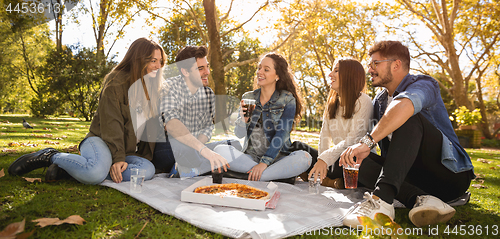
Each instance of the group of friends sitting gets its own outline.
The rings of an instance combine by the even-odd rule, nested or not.
[[[52,148],[21,156],[10,165],[8,172],[12,175],[22,175],[41,167],[47,167],[46,182],[70,178],[86,184],[98,184],[107,178],[117,183],[130,180],[130,171],[135,168],[146,169],[146,181],[158,173],[165,173],[170,177],[194,177],[215,172],[234,173],[247,180],[293,182],[298,175],[304,180],[318,180],[325,186],[343,190],[343,167],[359,164],[358,183],[372,192],[366,192],[364,200],[344,218],[344,226],[359,226],[358,216],[374,217],[375,213],[383,213],[394,219],[395,215],[393,203],[395,199],[411,209],[408,217],[418,227],[445,222],[454,216],[455,209],[446,203],[462,196],[475,176],[470,158],[460,145],[445,108],[437,81],[430,76],[410,74],[410,56],[408,48],[398,41],[379,41],[369,49],[370,62],[367,67],[374,87],[383,87],[373,100],[364,92],[366,74],[363,65],[357,59],[345,58],[337,59],[330,74],[330,91],[323,116],[318,150],[298,141],[292,143],[290,134],[295,124],[301,120],[302,104],[301,94],[286,59],[281,54],[269,53],[260,58],[254,81],[254,90],[243,94],[235,124],[235,136],[245,139],[242,146],[238,140],[211,141],[215,121],[216,97],[209,85],[210,66],[207,57],[207,48],[203,46],[187,46],[178,51],[175,61],[179,75],[163,79],[162,69],[165,65],[166,55],[161,46],[153,40],[140,38],[132,43],[122,61],[105,77],[99,99],[98,107],[86,136],[79,144],[80,155],[64,153]],[[243,103],[243,99],[255,99],[255,106],[250,107]],[[150,79],[158,79],[158,84],[150,84]],[[380,156],[374,149],[378,143]],[[146,108],[158,114],[148,114]],[[138,85],[140,91],[130,89]]]

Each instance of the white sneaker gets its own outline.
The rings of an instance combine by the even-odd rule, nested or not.
[[[440,223],[445,222],[449,220],[453,217],[455,213],[455,209],[439,199],[439,198],[429,195],[422,195],[417,197],[416,202],[413,208],[409,213],[409,217],[413,224],[418,227]]]
[[[356,227],[362,224],[358,220],[358,216],[366,216],[374,220],[375,213],[382,213],[388,216],[394,220],[395,214],[394,208],[392,204],[387,203],[381,199],[374,199],[370,193],[366,192],[365,191],[364,198],[368,199],[356,205],[356,207],[354,210],[347,214],[343,221],[343,225],[352,227]]]

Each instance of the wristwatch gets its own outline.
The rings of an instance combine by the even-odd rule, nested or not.
[[[359,143],[362,143],[367,145],[370,149],[370,150],[374,148],[376,144],[376,141],[375,143],[372,137],[368,132],[365,136],[360,139]]]

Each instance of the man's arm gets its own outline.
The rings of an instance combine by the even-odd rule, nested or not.
[[[192,135],[187,128],[180,120],[175,118],[170,120],[166,123],[165,128],[169,134],[173,136],[175,139],[184,144],[198,151],[203,147],[205,146],[203,143]]]
[[[392,101],[389,105],[385,113],[379,122],[374,128],[371,133],[371,135],[376,143],[378,142],[397,129],[405,123],[414,113],[414,108],[413,104],[411,100],[407,98],[403,98]]]
[[[374,141],[378,142],[397,129],[405,123],[414,113],[414,108],[413,104],[411,100],[407,98],[400,98],[402,99],[397,99],[391,102],[383,116],[379,122],[374,128],[371,133]],[[339,161],[339,166],[346,165],[350,165],[359,164],[370,154],[370,149],[367,145],[362,143],[358,143],[346,149],[342,154]],[[355,156],[357,159],[356,164],[354,158]]]
[[[210,161],[211,166],[212,170],[219,168],[223,168],[225,172],[229,166],[226,159],[220,155],[209,149],[204,147],[206,147],[202,141],[194,137],[180,120],[176,119],[172,119],[166,123],[165,128],[175,139],[184,144],[194,149],[200,153],[203,157]],[[218,170],[221,172],[221,169]],[[208,140],[208,138],[205,139]]]
[[[197,139],[203,144],[207,143],[209,140],[207,136],[203,134],[200,134]]]

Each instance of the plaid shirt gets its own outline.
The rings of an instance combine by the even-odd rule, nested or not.
[[[165,81],[165,87],[163,87],[161,95],[160,112],[164,113],[165,123],[173,119],[177,119],[181,121],[191,133],[197,139],[200,134],[204,134],[210,140],[214,128],[213,117],[215,114],[215,95],[211,88],[207,87],[199,87],[195,94],[192,95],[183,77],[179,75],[175,77],[170,78]]]

